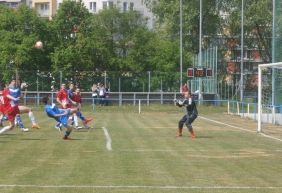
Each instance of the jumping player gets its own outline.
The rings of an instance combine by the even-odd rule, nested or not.
[[[186,114],[179,120],[177,132],[176,137],[181,137],[182,135],[183,125],[185,124],[188,129],[190,133],[191,138],[195,138],[196,136],[192,126],[193,121],[197,118],[198,114],[198,113],[195,101],[192,98],[191,92],[189,90],[183,93],[185,98],[184,99],[183,101],[177,100],[175,100],[175,102],[178,107],[182,107],[185,106],[186,108]]]
[[[73,127],[72,126],[68,124],[69,116],[77,111],[77,109],[76,108],[68,109],[60,109],[53,103],[52,102],[48,96],[47,96],[43,98],[42,101],[45,105],[45,111],[49,117],[53,118],[54,119],[58,122],[62,124],[66,129],[63,139],[66,140],[70,139],[69,136],[71,133],[73,129]]]

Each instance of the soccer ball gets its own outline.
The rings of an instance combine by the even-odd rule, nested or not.
[[[34,47],[38,49],[42,49],[43,47],[43,43],[40,41],[38,41],[36,42]]]

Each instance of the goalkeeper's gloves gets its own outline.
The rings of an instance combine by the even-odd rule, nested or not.
[[[183,105],[183,101],[177,100],[179,99],[174,99],[175,105],[179,107],[182,107]]]

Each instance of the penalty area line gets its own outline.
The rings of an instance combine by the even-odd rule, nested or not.
[[[112,151],[112,144],[111,146],[112,141],[108,131],[106,127],[102,127],[104,134],[106,138],[106,146],[107,150]]]
[[[241,127],[234,126],[226,123],[214,120],[201,116],[198,116],[201,118],[208,121],[213,122],[218,124],[227,126],[233,128],[248,132],[255,133],[257,132],[251,130],[245,129]]]
[[[5,184],[0,184],[0,188],[12,188],[16,187],[29,188],[85,188],[114,189],[282,189],[282,187],[280,186],[265,186],[267,187],[261,186],[172,186],[159,186],[131,185],[132,186],[118,185],[114,186],[114,185],[105,186],[99,185],[29,185]]]
[[[205,117],[199,116],[201,118],[208,121],[213,122],[218,124],[227,126],[233,128],[248,132],[253,133],[257,133],[257,131],[254,131],[250,130],[240,127],[234,126],[229,124],[214,120],[210,119]],[[263,133],[259,133],[261,136],[272,139],[282,142],[282,139],[271,136]]]

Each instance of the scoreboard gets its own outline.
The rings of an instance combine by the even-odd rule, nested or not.
[[[212,69],[210,68],[200,67],[196,67],[194,68],[188,68],[187,71],[187,77],[212,77],[213,75]]]

